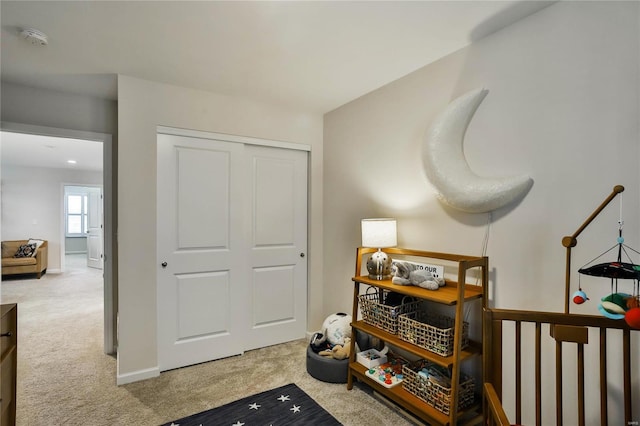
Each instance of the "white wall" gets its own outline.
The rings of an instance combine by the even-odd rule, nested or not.
[[[21,167],[10,167],[4,166],[2,170],[1,194],[2,212],[1,216],[2,240],[10,240],[36,238],[48,240],[48,273],[60,272],[61,266],[61,239],[63,235],[63,184],[83,184],[98,185],[102,184],[102,172],[87,172],[56,169]]]
[[[66,237],[65,240],[65,254],[78,254],[87,252],[87,237]]]
[[[9,83],[3,81],[1,87],[1,113],[2,121],[7,122],[17,123],[110,134],[115,136],[117,131],[117,105],[115,101],[32,87]]]
[[[323,318],[321,303],[322,290],[322,119],[320,115],[291,110],[242,99],[151,82],[125,76],[118,76],[118,124],[119,128],[118,177],[119,211],[118,215],[119,269],[119,322],[118,383],[125,383],[157,374],[157,345],[156,278],[158,266],[156,258],[156,125],[285,141],[310,145],[312,149],[310,154],[309,289],[309,301],[308,321],[311,331],[320,326]]]
[[[398,218],[398,245],[413,248],[476,255],[481,254],[489,215],[460,213],[440,204],[423,172],[421,153],[423,135],[433,119],[452,99],[474,88],[484,87],[490,91],[470,124],[465,141],[465,153],[472,170],[488,177],[527,173],[536,181],[523,201],[493,212],[488,243],[491,305],[504,308],[563,312],[565,258],[561,238],[574,232],[618,183],[624,185],[625,242],[638,250],[640,209],[638,182],[639,138],[639,23],[638,2],[559,2],[470,46],[325,115],[324,138],[324,241],[325,311],[349,311],[355,247],[360,244],[360,218],[390,216]],[[577,269],[616,243],[619,204],[617,200],[581,235],[573,252],[574,292],[577,288]],[[582,280],[582,285],[593,300],[580,307],[573,305],[572,312],[597,314],[597,300],[609,293],[608,282]],[[632,379],[636,396],[640,390],[640,373],[636,364]],[[553,406],[554,391],[544,394],[544,403]],[[622,424],[621,413],[612,413],[612,424]],[[635,359],[640,355],[640,342],[633,340]],[[598,384],[596,376],[588,377],[587,389]],[[598,403],[589,406],[589,419],[594,417]],[[511,377],[505,377],[505,390],[510,384]],[[535,421],[527,417],[525,425]]]

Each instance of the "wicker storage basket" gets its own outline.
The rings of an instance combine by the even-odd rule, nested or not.
[[[398,334],[401,339],[405,341],[443,356],[451,356],[453,352],[454,342],[454,331],[455,319],[442,315],[436,315],[420,310],[418,311],[404,313],[399,316]],[[463,322],[462,349],[469,345],[468,333],[469,326],[468,322]]]
[[[414,311],[418,309],[421,303],[420,301],[414,301],[409,298],[405,297],[400,305],[388,305],[384,303],[391,292],[384,290],[382,294],[382,300],[380,300],[380,292],[374,287],[369,287],[365,293],[359,296],[360,307],[363,319],[366,323],[384,330],[392,334],[397,334],[398,326],[398,317],[402,314]],[[373,293],[368,291],[372,289],[376,290]]]
[[[403,369],[404,378],[402,384],[404,389],[446,415],[450,415],[451,403],[451,390],[450,381],[446,380],[439,380],[432,378],[432,376],[425,377],[417,372],[412,368],[405,365]],[[474,393],[475,389],[475,380],[461,372],[458,390],[458,410],[462,410],[473,404],[475,397]],[[443,369],[442,367],[434,367],[436,364],[426,363],[424,365],[430,368]]]

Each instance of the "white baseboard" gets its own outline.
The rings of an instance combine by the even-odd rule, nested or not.
[[[139,381],[151,378],[158,377],[160,373],[159,367],[152,368],[146,369],[124,374],[117,374],[116,383],[118,386]]]
[[[51,269],[47,268],[46,273],[47,274],[58,274],[62,273],[62,270],[60,269]]]

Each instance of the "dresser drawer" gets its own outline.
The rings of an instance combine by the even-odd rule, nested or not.
[[[0,409],[0,426],[11,426],[15,425],[16,406],[16,386],[17,340],[17,305],[13,304],[7,304],[5,305],[0,305]]]
[[[12,349],[0,363],[0,426],[8,426],[14,424],[15,408],[15,384],[16,377],[13,373],[16,367],[15,364],[16,357],[11,353],[16,349]]]
[[[16,346],[17,340],[17,326],[16,309],[15,305],[1,305],[0,332],[1,337],[0,338],[0,361],[6,356],[6,352],[13,347]]]

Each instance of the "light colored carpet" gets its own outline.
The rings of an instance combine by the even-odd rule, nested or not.
[[[7,280],[2,282],[1,303],[18,303],[18,351],[17,422],[18,426],[65,425],[99,426],[104,425],[157,425],[228,403],[243,397],[289,383],[295,383],[335,417],[346,426],[375,425],[412,425],[405,418],[372,397],[365,387],[356,386],[349,392],[344,384],[330,384],[318,381],[306,372],[306,341],[302,340],[248,352],[242,355],[162,373],[159,377],[122,386],[115,386],[116,358],[103,354],[103,308],[101,271],[84,268],[81,256],[67,257],[67,271],[63,274],[46,274],[41,279]]]

